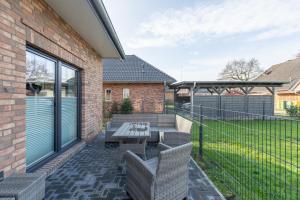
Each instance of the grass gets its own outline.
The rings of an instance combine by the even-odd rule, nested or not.
[[[203,157],[199,160],[199,122],[194,122],[192,130],[194,147],[193,150],[194,156],[200,165],[228,199],[300,199],[299,183],[300,181],[299,169],[300,165],[300,126],[299,122],[290,120],[205,120],[203,123]]]

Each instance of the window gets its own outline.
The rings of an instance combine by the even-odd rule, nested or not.
[[[112,90],[110,89],[105,89],[105,101],[111,101],[112,99]]]
[[[128,98],[129,98],[130,94],[130,90],[128,88],[124,88],[123,91],[123,99]]]

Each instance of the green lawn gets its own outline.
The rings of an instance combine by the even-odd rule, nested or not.
[[[300,199],[300,174],[300,140],[300,125],[298,121],[280,120],[207,120],[203,122],[203,160],[198,159],[199,141],[199,122],[194,122],[192,131],[194,147],[193,152],[196,159],[209,176],[223,193],[229,198],[234,199]]]

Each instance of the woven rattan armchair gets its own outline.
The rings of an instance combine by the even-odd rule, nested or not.
[[[1,182],[0,183],[0,200],[5,199],[26,200],[42,200],[45,196],[45,182],[46,174],[42,173],[28,173],[24,174],[19,174],[13,175],[5,179]]]
[[[125,155],[126,165],[126,190],[131,197],[135,200],[181,200],[187,198],[188,192],[188,165],[192,148],[192,143],[188,143],[174,148],[163,144],[159,144],[160,150],[159,156],[143,162],[143,160],[131,151],[127,151]]]

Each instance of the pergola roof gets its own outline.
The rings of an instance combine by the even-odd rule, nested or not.
[[[171,84],[170,87],[170,88],[174,89],[189,88],[195,87],[196,88],[220,88],[224,87],[228,88],[243,87],[281,87],[282,85],[288,83],[285,81],[182,81],[184,82],[179,82]]]

